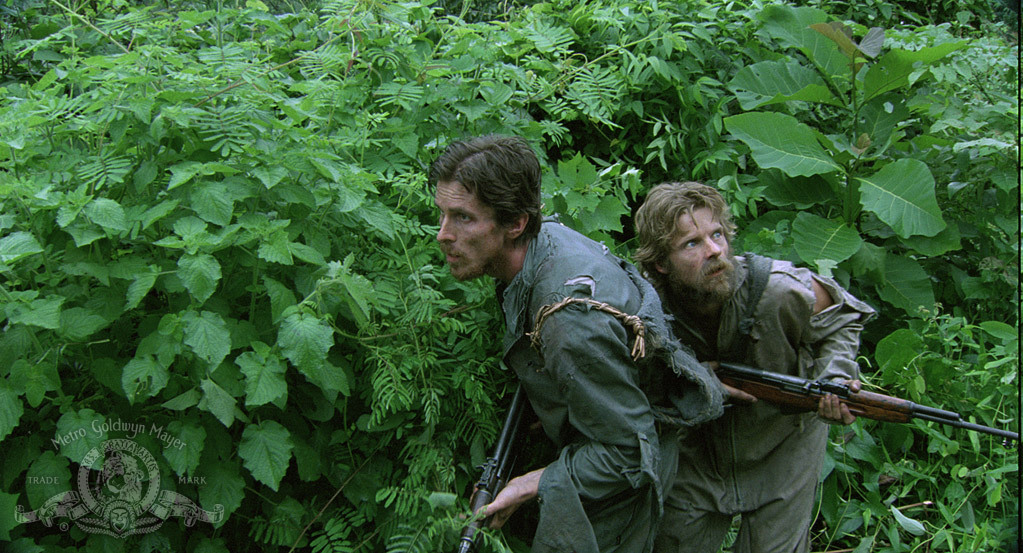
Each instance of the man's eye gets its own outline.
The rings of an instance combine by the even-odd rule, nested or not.
[[[684,248],[692,248],[697,246],[698,245],[698,241],[694,240],[689,240],[691,241],[687,241],[684,245]]]
[[[462,222],[467,222],[471,221],[471,216],[467,214],[459,214],[458,216],[458,220]]]

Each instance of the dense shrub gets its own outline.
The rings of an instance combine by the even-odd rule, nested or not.
[[[982,424],[1018,429],[1018,160],[1017,48],[962,21],[923,26],[929,15],[882,2],[835,3],[844,27],[821,9],[716,1],[654,3],[612,0],[504,5],[340,0],[313,3],[248,1],[218,3],[8,2],[0,7],[4,23],[0,117],[0,437],[5,453],[0,492],[0,537],[25,550],[206,551],[299,547],[322,551],[429,551],[453,546],[474,472],[497,432],[511,377],[496,362],[502,325],[490,282],[456,283],[432,244],[437,222],[424,168],[451,139],[493,132],[525,136],[543,159],[546,209],[627,257],[631,243],[630,214],[649,186],[666,179],[701,179],[722,189],[732,202],[744,248],[788,258],[839,278],[883,314],[867,331],[862,360],[868,383],[890,394],[958,411]],[[898,425],[862,421],[834,432],[813,536],[816,549],[992,551],[1009,541],[1018,519],[1018,452],[990,438],[925,423]],[[164,488],[225,515],[215,523],[168,518],[159,531],[123,538],[15,520],[16,506],[35,511],[77,484],[92,448],[128,435],[113,423],[144,424],[134,441],[153,454]],[[486,548],[526,550],[529,522],[487,536]],[[539,463],[548,454],[540,440],[521,461]],[[914,14],[906,27],[887,14]],[[793,152],[814,163],[793,163]]]

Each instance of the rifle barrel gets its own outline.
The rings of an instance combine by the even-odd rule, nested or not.
[[[480,508],[490,503],[507,481],[515,460],[512,454],[514,441],[521,421],[525,400],[525,394],[520,383],[515,392],[500,434],[492,454],[481,469],[481,476],[476,486],[471,507],[473,514]],[[458,553],[471,553],[475,548],[476,535],[485,520],[478,518],[471,522],[464,528],[459,542]]]
[[[1019,442],[1020,438],[1018,433],[967,422],[958,413],[914,403],[910,401],[865,391],[852,393],[847,386],[842,384],[809,380],[793,376],[769,372],[743,365],[722,362],[720,366],[724,376],[775,387],[780,391],[812,397],[826,393],[835,393],[853,409],[860,400],[859,405],[873,404],[880,407],[869,412],[861,412],[860,416],[891,422],[908,422],[912,417],[988,434]]]

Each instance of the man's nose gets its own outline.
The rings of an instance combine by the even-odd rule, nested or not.
[[[451,242],[455,239],[450,227],[447,222],[447,218],[442,216],[440,222],[440,226],[437,233],[436,238],[438,242]]]
[[[718,257],[723,253],[723,249],[716,241],[712,240],[708,240],[705,242],[706,246],[706,252],[709,257]]]

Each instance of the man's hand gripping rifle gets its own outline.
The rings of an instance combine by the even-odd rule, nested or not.
[[[492,454],[481,468],[482,473],[470,500],[472,513],[477,514],[479,509],[491,502],[508,480],[515,461],[512,451],[521,421],[526,396],[520,385],[516,390],[499,437]],[[470,553],[475,549],[477,532],[482,527],[485,517],[479,516],[470,521],[463,531],[459,544],[458,553]]]
[[[820,399],[830,392],[838,397],[840,402],[847,405],[852,414],[879,421],[905,423],[915,419],[927,420],[1001,437],[1006,444],[1010,440],[1020,442],[1018,433],[971,423],[963,420],[958,413],[920,405],[910,401],[865,391],[854,392],[846,384],[830,381],[809,380],[793,376],[769,372],[738,364],[722,363],[716,374],[722,382],[782,408],[796,412],[817,410]]]

